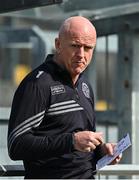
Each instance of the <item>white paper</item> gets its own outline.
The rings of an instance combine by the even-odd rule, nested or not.
[[[127,135],[122,138],[117,144],[114,150],[114,154],[112,156],[108,155],[106,155],[99,160],[98,160],[96,168],[98,170],[103,167],[109,164],[119,155],[124,151],[130,146],[131,146],[131,143],[130,138],[128,133]]]

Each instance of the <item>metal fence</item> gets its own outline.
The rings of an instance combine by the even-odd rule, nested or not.
[[[130,176],[130,179],[137,179],[138,176],[139,178],[139,165],[127,164],[121,164],[117,165],[110,165],[105,167],[101,169],[97,172],[96,179],[104,179],[104,175],[105,177],[105,179],[109,179],[109,176],[112,175],[116,175],[118,180],[119,178],[117,177],[122,176]],[[24,167],[21,165],[0,165],[0,177],[11,177],[24,176],[25,172],[24,174]]]

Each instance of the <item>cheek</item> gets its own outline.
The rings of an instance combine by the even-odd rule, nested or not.
[[[90,63],[92,59],[93,58],[89,57],[87,64],[91,64]]]
[[[69,61],[71,55],[69,51],[65,49],[63,49],[61,53],[62,58],[65,64],[66,63],[68,62],[66,61]]]
[[[86,57],[86,61],[87,65],[91,62],[93,53],[91,52],[92,53],[87,53]]]
[[[65,48],[64,47],[63,52],[64,57],[69,58],[69,59],[73,57],[74,55],[73,50],[72,52],[69,48]]]

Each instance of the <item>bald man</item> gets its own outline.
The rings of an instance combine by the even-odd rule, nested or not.
[[[30,179],[93,179],[96,171],[96,161],[105,154],[113,154],[114,144],[108,143],[104,144],[102,132],[96,132],[96,126],[94,108],[94,101],[93,92],[90,85],[84,77],[83,73],[91,61],[96,42],[96,32],[95,28],[89,20],[80,16],[76,16],[66,19],[59,29],[59,34],[55,41],[55,45],[56,51],[54,55],[48,55],[45,62],[38,67],[32,72],[26,76],[17,89],[14,96],[9,124],[8,137],[8,148],[11,159],[16,160],[23,160],[25,171],[25,178]],[[117,157],[113,162],[113,164],[119,161],[121,157]]]

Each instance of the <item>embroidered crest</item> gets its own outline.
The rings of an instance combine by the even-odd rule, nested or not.
[[[51,86],[51,93],[52,95],[65,93],[65,89],[63,85],[54,85],[56,86]]]
[[[84,94],[87,98],[90,98],[90,93],[89,88],[87,84],[83,82],[82,85],[82,90]]]

